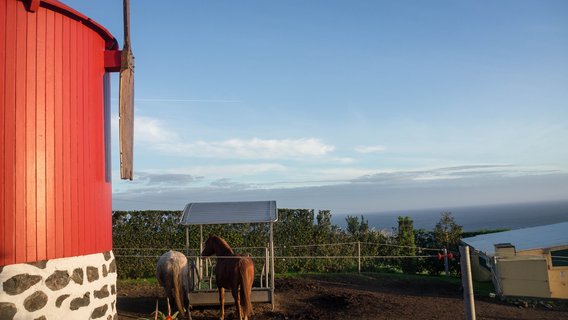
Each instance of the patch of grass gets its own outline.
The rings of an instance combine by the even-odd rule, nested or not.
[[[120,284],[130,284],[134,285],[145,284],[154,284],[158,283],[156,277],[150,277],[148,278],[126,279],[117,279],[117,283]]]

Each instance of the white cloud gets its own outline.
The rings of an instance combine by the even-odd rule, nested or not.
[[[168,147],[169,150],[164,150],[176,153],[186,153],[198,157],[232,158],[249,159],[267,159],[284,158],[291,159],[305,157],[312,157],[323,156],[333,150],[333,146],[322,143],[319,139],[309,138],[275,140],[277,139],[261,139],[257,138],[249,139],[240,139],[234,138],[229,140],[219,141],[198,141],[194,143],[181,143],[179,142],[160,147],[163,151],[164,147]]]
[[[546,174],[548,171],[536,168],[523,168],[507,164],[475,164],[471,165],[452,166],[426,169],[381,171],[371,174],[362,175],[358,178],[353,180],[354,183],[379,183],[390,184],[401,183],[424,182],[440,180],[448,180],[467,179],[487,177],[526,175],[527,173]]]
[[[370,153],[376,153],[383,152],[387,149],[383,146],[357,146],[355,149],[356,152],[361,153],[367,154]]]
[[[243,102],[240,100],[218,99],[176,99],[156,98],[137,98],[136,101],[147,102],[195,102],[216,103],[232,103]]]
[[[139,171],[135,171],[134,174],[135,179],[130,183],[136,184],[140,184],[160,186],[183,186],[201,181],[204,177],[201,177],[183,173],[170,173],[156,172],[158,173],[151,172]]]
[[[326,144],[319,139],[315,138],[283,139],[263,139],[259,138],[245,139],[235,138],[219,141],[205,141],[187,142],[175,132],[166,128],[166,124],[158,119],[138,115],[135,119],[135,143],[141,146],[171,154],[195,157],[201,157],[251,159],[272,159],[283,158],[300,160],[304,157],[317,157],[326,155],[336,148],[332,145]],[[114,127],[118,126],[116,118],[113,122]]]
[[[189,174],[195,176],[203,176],[207,178],[219,179],[229,177],[249,176],[266,173],[275,172],[282,172],[288,170],[285,166],[275,163],[257,163],[255,164],[228,164],[222,165],[200,166],[196,166],[188,168],[171,169],[167,172]]]
[[[210,103],[236,103],[243,102],[242,100],[226,99],[195,99],[177,98],[171,99],[173,98],[135,98],[135,102],[187,102]],[[118,102],[120,100],[117,98],[112,98],[112,101],[114,101]]]
[[[356,162],[356,160],[352,158],[348,157],[336,157],[338,158],[333,158],[329,160],[331,161],[340,164],[351,164]]]
[[[252,186],[250,185],[245,184],[232,181],[233,180],[226,178],[222,178],[224,179],[219,179],[212,182],[211,181],[210,187],[211,187],[230,190],[244,190],[252,188]]]
[[[254,138],[249,140],[241,139],[233,139],[216,142],[207,142],[201,141],[195,144],[186,144],[184,148],[193,149],[201,149],[202,154],[206,156],[211,155],[222,157],[253,158],[286,158],[308,156],[322,156],[334,150],[334,146],[324,144],[318,139],[313,138],[287,139],[278,140],[274,139],[264,139]]]
[[[138,143],[158,145],[163,146],[168,144],[174,141],[179,140],[176,134],[164,128],[166,126],[159,120],[154,118],[139,116],[135,117],[135,141]]]

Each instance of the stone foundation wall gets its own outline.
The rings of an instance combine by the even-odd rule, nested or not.
[[[28,263],[9,265],[0,267],[0,319],[39,319],[43,320],[64,319],[117,319],[116,302],[116,264],[113,251],[95,254]]]

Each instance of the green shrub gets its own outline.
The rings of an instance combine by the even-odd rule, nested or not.
[[[343,230],[336,225],[331,224],[331,213],[327,210],[315,212],[309,209],[278,209],[279,220],[274,225],[275,258],[275,269],[276,273],[299,272],[331,272],[356,271],[358,266],[357,255],[359,242],[361,256],[378,256],[415,255],[415,248],[400,248],[399,245],[414,244],[414,238],[401,242],[401,234],[394,236],[369,227],[367,219],[350,216],[346,219],[348,226],[347,230]],[[234,248],[255,257],[264,257],[269,238],[269,227],[265,224],[204,225],[200,230],[200,226],[189,226],[189,252],[185,248],[185,228],[179,225],[181,211],[114,211],[113,216],[113,238],[119,278],[143,278],[155,276],[156,261],[165,252],[171,249],[183,252],[191,258],[199,255],[199,238],[202,231],[204,239],[211,233],[221,236]],[[443,263],[433,259],[418,262],[413,259],[383,258],[362,258],[361,263],[361,271],[395,270],[404,266],[406,271],[419,272],[443,268]],[[260,276],[264,263],[264,258],[255,259],[255,273]],[[314,256],[345,257],[353,256],[353,258],[303,258]],[[317,245],[339,243],[344,245]],[[299,258],[281,258],[294,256]]]

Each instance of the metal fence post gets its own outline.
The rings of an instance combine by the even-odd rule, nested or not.
[[[270,278],[270,290],[271,298],[272,310],[276,309],[275,308],[275,297],[274,293],[275,287],[275,274],[274,253],[274,249],[273,226],[273,222],[269,222],[270,234]]]
[[[461,274],[462,281],[465,309],[466,320],[476,320],[474,297],[472,280],[470,260],[469,251],[469,246],[459,246],[460,254]]]
[[[195,280],[193,276],[193,270],[194,272],[192,259],[190,258],[189,239],[189,226],[185,226],[186,246],[187,269],[188,282],[189,281],[190,282],[190,286],[189,291],[194,291],[195,285]],[[186,296],[188,303],[187,308],[188,316],[190,320],[192,319],[191,312],[191,308],[189,296],[189,292],[186,292],[187,296]]]
[[[268,288],[269,288],[269,279],[270,269],[270,265],[269,256],[270,258],[269,248],[270,244],[267,244],[267,246],[265,249],[265,265],[264,269],[265,275],[265,287]]]
[[[444,261],[445,273],[446,277],[449,277],[449,265],[447,249],[445,248],[443,249],[444,257]]]

